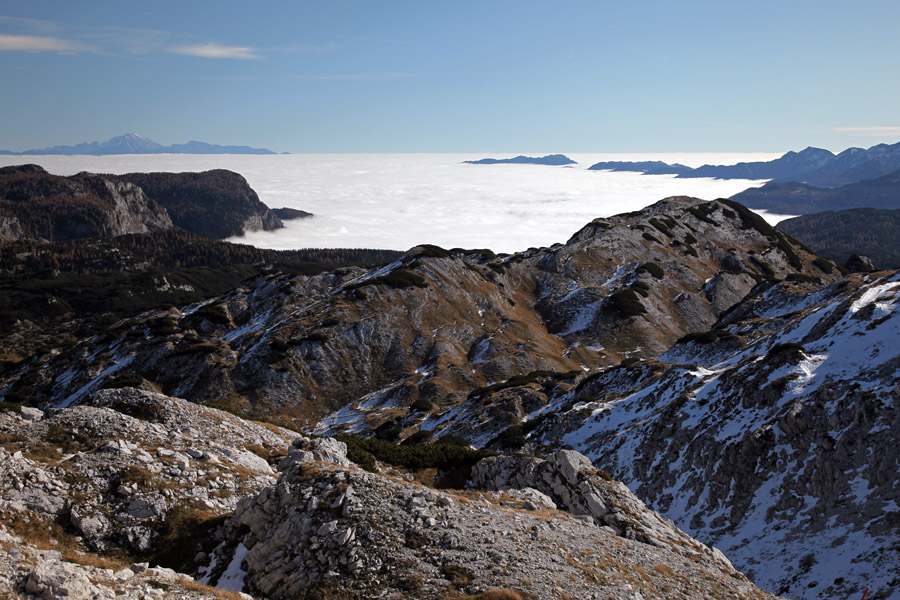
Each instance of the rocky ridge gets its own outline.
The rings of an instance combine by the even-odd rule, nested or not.
[[[457,592],[474,594],[489,589],[521,590],[530,597],[629,598],[688,598],[700,596],[728,598],[767,598],[729,564],[726,558],[691,539],[648,510],[621,485],[597,480],[588,460],[573,451],[556,455],[547,460],[563,494],[616,508],[620,525],[629,518],[631,538],[608,526],[598,527],[593,520],[560,510],[544,495],[530,488],[490,494],[433,490],[405,481],[323,462],[294,461],[285,468],[275,485],[242,502],[220,530],[220,542],[201,580],[221,584],[222,580],[265,598],[296,598],[311,589],[343,593],[349,597],[446,598]]]
[[[546,387],[568,386],[585,371],[631,359],[658,357],[684,334],[709,329],[725,311],[766,278],[805,273],[814,278],[834,278],[815,262],[817,258],[737,204],[672,197],[637,213],[593,221],[565,244],[500,258],[487,251],[448,251],[432,247],[416,248],[398,261],[377,270],[347,269],[310,277],[275,275],[248,284],[214,301],[122,322],[106,336],[83,342],[70,353],[43,357],[13,374],[17,386],[26,385],[55,404],[75,402],[118,373],[136,372],[171,395],[227,405],[256,414],[277,414],[301,426],[314,426],[328,411],[345,410],[321,424],[319,432],[372,429],[396,419],[404,436],[420,428],[437,432],[453,424],[446,411],[455,408],[489,415],[484,429],[462,433],[483,442],[546,402],[547,394],[535,390],[515,403],[503,402],[484,408],[494,392],[519,375]],[[418,400],[428,409],[410,412],[409,407]]]

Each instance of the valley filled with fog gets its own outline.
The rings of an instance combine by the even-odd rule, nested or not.
[[[313,218],[285,222],[285,228],[272,232],[253,232],[232,241],[276,249],[347,247],[405,250],[417,244],[430,243],[445,247],[488,248],[498,252],[511,252],[563,242],[592,219],[637,210],[667,196],[684,195],[707,199],[727,197],[764,181],[695,179],[679,179],[671,175],[646,175],[630,172],[588,171],[595,162],[614,160],[660,160],[693,166],[773,159],[779,155],[770,153],[566,154],[579,164],[563,167],[513,164],[483,165],[461,164],[465,160],[513,155],[493,153],[459,154],[348,154],[234,155],[2,156],[0,164],[38,163],[53,174],[70,175],[83,171],[110,173],[228,169],[242,174],[270,208],[290,207],[314,213]]]

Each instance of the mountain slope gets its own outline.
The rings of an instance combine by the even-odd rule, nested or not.
[[[800,294],[781,284],[746,301],[719,324],[744,342],[706,340],[678,344],[656,363],[603,372],[587,380],[560,402],[576,402],[576,408],[544,420],[533,439],[578,449],[634,489],[638,496],[704,542],[720,547],[762,587],[796,598],[847,597],[871,586],[874,598],[889,598],[898,583],[900,556],[896,542],[900,519],[900,492],[896,484],[898,418],[897,396],[900,323],[894,314],[900,300],[900,275],[893,273],[877,277],[853,276],[812,294]]]
[[[900,267],[900,247],[896,244],[900,236],[900,209],[890,210],[881,210],[873,208],[855,208],[852,209],[806,215],[782,221],[776,226],[781,230],[801,241],[821,255],[835,260],[843,264],[854,254],[867,255],[878,267],[895,269]]]
[[[101,350],[91,344],[73,353],[31,362],[17,382],[56,403],[72,403],[117,371],[135,371],[170,394],[241,407],[253,414],[278,415],[312,425],[328,413],[357,401],[362,411],[337,420],[350,428],[396,423],[395,432],[440,428],[431,412],[465,403],[480,406],[490,399],[490,386],[529,373],[534,381],[563,383],[585,370],[617,363],[628,357],[655,358],[686,333],[706,330],[760,281],[801,271],[829,279],[810,254],[738,204],[672,197],[638,213],[597,220],[578,232],[567,244],[499,259],[486,251],[452,252],[430,247],[420,248],[378,271],[342,270],[309,278],[273,276],[241,288],[205,306],[154,314],[123,324],[102,352],[108,359],[88,370],[84,361]],[[488,436],[520,419],[522,406],[497,403],[484,429],[471,435]],[[544,394],[533,394],[526,404],[547,402]],[[410,411],[409,406],[420,398],[426,412]]]
[[[852,183],[835,188],[826,188],[797,183],[770,182],[758,188],[750,188],[731,198],[753,209],[760,209],[775,213],[797,215],[864,207],[886,209],[900,209],[900,171],[896,171],[875,179],[869,179]]]

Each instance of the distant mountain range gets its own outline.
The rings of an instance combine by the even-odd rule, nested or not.
[[[577,164],[575,161],[564,155],[560,154],[554,154],[541,157],[531,157],[520,155],[513,158],[505,159],[486,158],[472,161],[462,161],[466,164],[534,164],[555,166],[559,166]]]
[[[900,169],[900,143],[891,145],[880,144],[867,149],[851,148],[836,155],[828,150],[810,147],[798,152],[789,152],[776,160],[761,162],[746,162],[733,165],[705,165],[694,168],[676,163],[670,164],[659,161],[630,162],[614,161],[601,162],[590,166],[589,170],[635,171],[647,174],[672,174],[686,178],[751,179],[767,179],[782,182],[791,181],[826,187],[837,187],[862,180],[880,177]]]
[[[97,142],[81,143],[74,146],[57,146],[45,148],[27,150],[22,152],[0,151],[0,155],[106,155],[129,154],[277,154],[271,150],[264,148],[255,148],[247,146],[225,146],[196,141],[190,141],[185,144],[176,144],[164,146],[152,140],[133,133],[116,136],[105,142]]]

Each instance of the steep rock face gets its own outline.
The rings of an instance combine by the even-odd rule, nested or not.
[[[233,172],[219,169],[197,173],[134,173],[109,177],[115,180],[130,182],[140,187],[150,197],[165,208],[176,226],[203,236],[220,239],[242,235],[245,231],[272,230],[283,227],[281,220],[264,204],[242,176]]]
[[[90,174],[81,174],[71,177],[52,176],[36,165],[5,168],[0,175],[0,242],[28,238],[61,241],[83,237],[108,236],[155,231],[170,228],[174,225],[165,210],[152,200],[138,187],[132,184]]]
[[[900,359],[896,311],[900,298],[900,274],[851,277],[810,294],[784,284],[773,286],[746,301],[719,324],[746,342],[743,346],[727,335],[679,344],[654,363],[604,371],[582,383],[578,389],[556,401],[575,407],[544,419],[532,440],[576,448],[633,489],[637,495],[703,542],[717,545],[760,586],[792,597],[817,598],[845,597],[870,586],[870,597],[890,598],[897,583],[900,490],[896,487],[900,423],[897,407]]]
[[[422,428],[439,432],[453,425],[452,410],[487,415],[486,424],[464,433],[485,442],[497,432],[544,404],[552,387],[571,385],[582,372],[630,358],[653,358],[687,332],[707,330],[718,317],[765,277],[786,276],[800,270],[828,278],[813,262],[815,258],[738,205],[673,197],[638,213],[595,221],[576,234],[567,244],[501,258],[479,251],[452,253],[431,247],[416,248],[400,260],[375,271],[343,270],[308,278],[269,277],[203,306],[176,310],[120,324],[117,338],[102,349],[88,342],[70,354],[43,359],[41,373],[26,372],[55,403],[73,403],[117,372],[135,371],[173,395],[248,407],[259,414],[278,414],[310,427],[331,411],[342,410],[321,424],[320,431],[372,430],[391,421],[397,431]],[[536,384],[509,402],[487,403],[519,375]],[[410,405],[421,398],[433,407],[411,412]]]
[[[540,597],[621,598],[691,598],[695,597],[768,598],[722,559],[714,560],[701,545],[669,526],[679,537],[666,543],[648,544],[617,536],[613,531],[562,511],[536,507],[509,494],[438,492],[405,481],[326,463],[295,462],[286,468],[275,485],[241,503],[219,533],[221,541],[202,580],[221,585],[223,577],[229,585],[268,598],[297,598],[311,591],[341,593],[350,597],[443,598],[457,590],[469,593],[489,588],[518,589]],[[609,488],[611,499],[629,495],[626,490]],[[649,512],[633,499],[639,518]],[[588,468],[582,456],[577,469]]]

